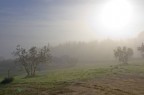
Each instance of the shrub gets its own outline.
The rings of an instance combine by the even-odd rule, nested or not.
[[[4,78],[1,82],[0,84],[8,84],[14,81],[14,78],[12,77],[8,77],[10,78]]]

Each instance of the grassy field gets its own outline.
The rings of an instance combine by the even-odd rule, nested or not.
[[[10,84],[4,85],[0,85],[0,95],[81,95],[79,94],[81,93],[75,94],[71,94],[69,93],[73,93],[74,90],[73,90],[68,87],[74,84],[84,82],[85,85],[85,87],[89,86],[85,84],[86,83],[88,83],[87,81],[94,80],[99,81],[100,85],[104,83],[105,82],[109,83],[112,77],[113,78],[119,78],[120,76],[124,76],[123,80],[124,79],[127,78],[128,80],[128,76],[132,76],[132,75],[140,77],[144,77],[144,60],[132,60],[134,61],[130,61],[128,65],[121,65],[115,62],[105,62],[86,64],[77,64],[77,66],[72,68],[68,68],[55,70],[47,71],[40,72],[36,77],[32,78],[24,78],[24,75],[16,76],[14,82]],[[114,90],[113,93],[117,93],[117,94],[109,94],[112,95],[137,95],[135,94],[130,93],[124,94],[118,94],[119,93],[118,92]],[[108,88],[103,90],[107,91],[105,92],[109,92],[110,88]],[[105,93],[106,94],[97,94],[100,95],[109,95]],[[80,87],[78,86],[72,86],[75,88]],[[102,79],[106,79],[105,81],[101,81]],[[90,95],[96,95],[91,93]],[[88,94],[80,94],[82,95],[86,95]],[[144,94],[140,94],[138,95],[142,95]],[[92,82],[89,83],[90,85]]]

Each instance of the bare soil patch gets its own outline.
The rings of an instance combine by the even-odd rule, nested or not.
[[[104,78],[92,79],[83,81],[79,81],[71,83],[71,84],[60,89],[58,89],[54,91],[49,95],[144,95],[144,76],[136,75],[121,75],[119,76],[103,77]]]

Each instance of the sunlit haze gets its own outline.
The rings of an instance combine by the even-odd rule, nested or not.
[[[101,16],[100,18],[102,25],[104,25],[105,28],[113,30],[117,30],[123,28],[127,26],[131,23],[131,19],[132,20],[134,15],[133,12],[133,8],[132,3],[131,5],[128,1],[127,3],[127,0],[112,0],[103,5],[100,16]]]
[[[103,38],[108,38],[116,40],[123,39],[131,38],[136,37],[136,33],[132,33],[134,32],[129,28],[133,28],[131,26],[135,19],[135,15],[134,11],[135,11],[134,7],[135,7],[132,3],[127,0],[109,0],[107,1],[102,4],[101,5],[99,9],[99,12],[94,14],[93,19],[94,19],[92,23],[94,24],[92,25],[96,27],[96,26],[98,23],[100,27],[97,28],[101,30],[99,30],[95,29],[98,30],[95,32],[99,31],[101,35],[99,35]],[[97,7],[96,8],[97,10]],[[97,15],[99,16],[96,16]]]
[[[126,0],[112,0],[110,1],[105,4],[104,5],[101,11],[100,18],[101,25],[108,30],[110,30],[110,32],[105,32],[106,35],[110,37],[119,39],[133,37],[133,34],[129,33],[132,31],[116,31],[120,29],[120,30],[127,27],[131,24],[131,20],[132,20],[134,15],[133,12],[134,11],[133,8],[132,4],[131,4]]]
[[[143,8],[144,2],[141,0],[1,0],[0,3],[0,42],[1,46],[0,50],[0,54],[4,56],[8,54],[8,52],[14,50],[16,45],[19,44],[23,45],[27,47],[34,45],[38,45],[41,46],[48,43],[53,46],[59,45],[59,44],[67,42],[74,41],[90,42],[96,40],[101,41],[106,39],[119,40],[123,40],[137,38],[140,32],[144,31],[144,6]],[[6,48],[8,51],[4,52]]]
[[[0,0],[0,95],[144,95],[144,0]]]

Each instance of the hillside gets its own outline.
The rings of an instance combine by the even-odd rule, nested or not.
[[[117,65],[113,63],[109,64],[106,63],[102,65],[98,65],[96,64],[92,66],[82,66],[78,68],[70,68],[59,70],[55,70],[47,72],[39,73],[38,77],[32,78],[22,78],[25,76],[19,76],[15,77],[15,81],[11,84],[5,85],[0,85],[0,95],[51,95],[90,95],[95,95],[96,93],[99,95],[143,95],[144,93],[144,89],[143,91],[144,85],[144,81],[143,80],[144,76],[144,72],[143,67],[144,67],[143,60],[134,60],[129,63],[129,65]]]

